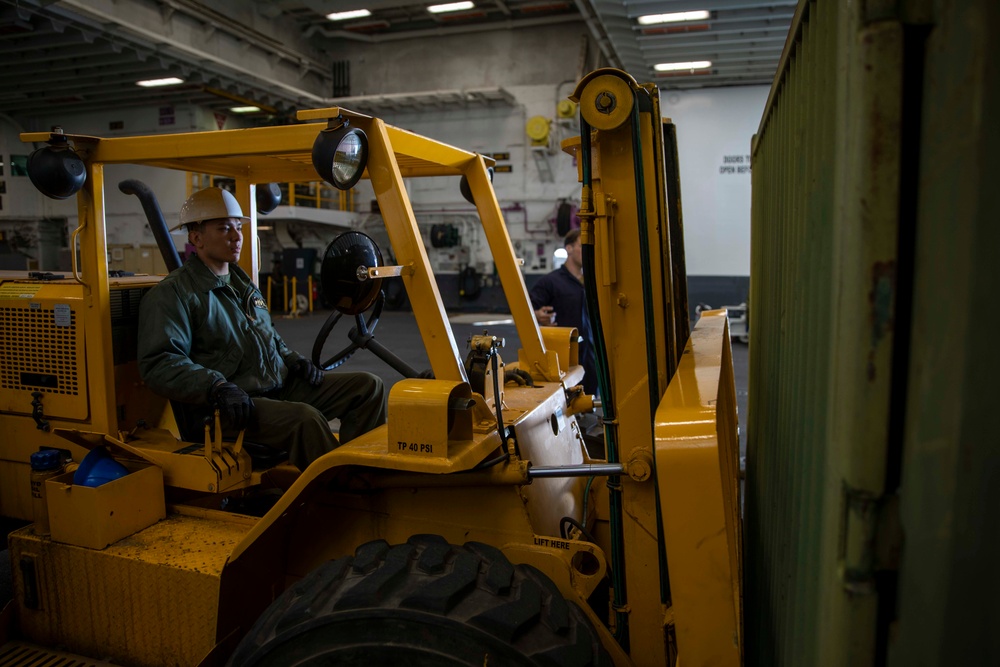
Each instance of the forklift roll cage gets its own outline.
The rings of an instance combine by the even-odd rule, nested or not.
[[[380,119],[337,108],[300,111],[296,125],[112,139],[66,134],[87,167],[87,181],[78,195],[79,224],[70,241],[81,248],[70,279],[55,282],[70,295],[86,336],[81,362],[86,368],[86,418],[52,418],[50,431],[41,431],[22,409],[0,404],[0,420],[18,441],[0,459],[0,474],[27,489],[27,455],[41,446],[109,444],[163,467],[165,484],[189,489],[184,501],[168,495],[168,518],[100,550],[63,545],[23,528],[10,536],[12,557],[38,574],[31,581],[15,576],[16,631],[28,641],[143,664],[156,664],[166,655],[205,665],[222,662],[277,594],[327,560],[345,555],[372,538],[400,544],[416,533],[440,534],[453,544],[471,540],[493,545],[515,563],[529,563],[550,577],[563,595],[583,608],[616,665],[672,665],[680,653],[685,665],[742,663],[737,441],[732,364],[725,312],[705,314],[688,339],[685,290],[676,269],[684,263],[678,211],[668,206],[668,193],[678,182],[671,162],[673,125],[661,119],[657,91],[615,70],[599,70],[581,81],[574,96],[585,105],[603,93],[632,97],[631,113],[596,126],[585,142],[567,139],[563,149],[594,165],[584,180],[583,238],[594,250],[596,280],[611,384],[616,397],[617,460],[591,459],[572,414],[594,408],[589,398],[572,389],[581,379],[575,329],[538,326],[489,173],[493,160],[386,124]],[[122,403],[132,400],[112,348],[111,292],[124,286],[155,284],[156,278],[109,278],[107,261],[105,166],[131,164],[211,174],[234,180],[234,194],[250,220],[243,234],[256,240],[258,227],[255,190],[258,183],[316,181],[310,151],[323,122],[342,116],[366,133],[369,153],[365,177],[371,181],[409,300],[436,380],[404,379],[391,387],[387,424],[321,457],[300,475],[289,474],[280,501],[260,520],[218,511],[196,500],[170,448],[178,441],[152,428],[148,434],[121,419]],[[537,386],[472,391],[402,179],[431,176],[466,177],[522,345],[515,366],[531,375]],[[128,571],[129,631],[75,621],[111,599],[111,581],[95,581],[81,594],[74,571],[113,573]],[[224,461],[239,473],[231,491],[262,481],[238,446],[205,441],[205,460]],[[587,605],[610,567],[623,574],[608,615]],[[159,615],[175,594],[203,616],[183,619],[184,630],[160,628]],[[490,467],[478,466],[507,447],[497,427],[495,401],[500,401],[503,421],[515,431],[520,453]],[[179,535],[198,552],[163,562],[149,548]],[[559,519],[591,514],[590,535],[559,536]],[[257,243],[247,243],[239,263],[255,281],[260,263]],[[588,484],[579,472],[618,472],[605,483]],[[48,142],[52,133],[23,133],[25,142]],[[31,283],[25,277],[1,277],[13,284]],[[650,372],[660,392],[651,401]],[[140,580],[155,590],[140,594]]]

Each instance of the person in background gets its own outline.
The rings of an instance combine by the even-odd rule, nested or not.
[[[531,289],[529,294],[538,324],[545,326],[576,327],[581,337],[579,348],[579,360],[585,371],[582,384],[587,394],[598,394],[598,387],[595,356],[589,319],[587,315],[583,281],[582,251],[579,229],[572,229],[564,238],[564,246],[568,257],[561,267],[545,275]]]
[[[147,293],[140,304],[138,354],[141,377],[152,390],[180,406],[178,421],[183,436],[196,430],[218,407],[224,436],[231,437],[243,430],[248,441],[287,450],[290,462],[303,471],[312,461],[343,443],[386,422],[386,391],[379,377],[369,373],[325,373],[303,355],[288,348],[274,328],[261,293],[237,263],[242,252],[242,225],[248,221],[233,195],[216,187],[195,192],[182,206],[178,228],[185,226],[194,251],[187,261]],[[331,431],[328,420],[341,419],[340,443]]]

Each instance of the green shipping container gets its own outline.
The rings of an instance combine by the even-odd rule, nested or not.
[[[752,150],[753,169],[750,380],[745,523],[745,585],[746,664],[757,667],[1000,665],[1000,595],[998,519],[1000,512],[1000,431],[990,418],[1000,396],[1000,357],[993,352],[1000,317],[992,300],[1000,291],[1000,198],[997,194],[1000,153],[1000,4],[994,0],[813,0],[799,5]]]

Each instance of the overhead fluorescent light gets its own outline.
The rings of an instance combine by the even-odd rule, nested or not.
[[[695,11],[679,12],[672,13],[649,15],[640,16],[637,20],[640,25],[649,25],[663,23],[703,20],[709,19],[711,15],[709,11],[705,10],[699,10]]]
[[[693,70],[710,68],[712,65],[711,61],[692,61],[688,62],[662,63],[654,65],[654,70],[659,72]]]
[[[366,9],[356,9],[347,11],[330,13],[326,15],[326,19],[333,21],[340,21],[371,16],[370,10]]]
[[[462,1],[443,4],[428,6],[427,11],[434,13],[444,13],[471,9],[475,7],[474,2],[468,1]]]
[[[235,113],[252,113],[261,111],[261,108],[257,106],[238,106],[232,107],[229,110]]]
[[[183,79],[175,77],[170,77],[166,78],[137,81],[137,85],[144,87],[155,87],[173,85],[184,83]]]

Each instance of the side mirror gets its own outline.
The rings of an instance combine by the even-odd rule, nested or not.
[[[368,236],[358,231],[350,231],[340,235],[327,246],[323,256],[321,268],[321,282],[324,296],[331,302],[336,310],[348,315],[356,315],[369,309],[375,302],[381,290],[382,278],[369,279],[368,268],[383,266],[382,255],[376,243]]]

